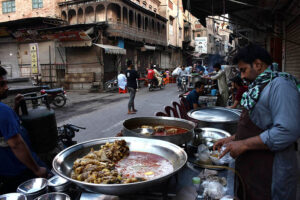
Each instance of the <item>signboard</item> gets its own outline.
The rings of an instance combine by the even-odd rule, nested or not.
[[[38,54],[38,44],[36,43],[32,43],[28,45],[30,46],[31,59],[31,64],[32,72],[33,74],[37,74],[38,72],[38,63],[39,65],[38,59],[39,61]]]
[[[207,37],[195,37],[195,51],[202,54],[207,54]]]

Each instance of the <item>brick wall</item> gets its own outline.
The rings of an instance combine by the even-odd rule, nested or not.
[[[43,0],[43,8],[33,9],[32,6],[32,0],[15,0],[15,12],[7,13],[3,14],[2,9],[2,2],[6,1],[8,0],[0,0],[0,22],[3,22],[8,21],[21,19],[35,17],[47,17],[58,18],[60,15],[59,8],[57,2],[61,2],[65,0]]]

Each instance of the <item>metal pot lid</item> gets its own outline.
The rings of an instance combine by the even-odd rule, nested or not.
[[[188,116],[196,120],[208,122],[215,122],[219,123],[230,122],[236,122],[238,121],[240,117],[240,113],[234,110],[222,107],[207,107],[205,108],[195,109],[188,112]]]

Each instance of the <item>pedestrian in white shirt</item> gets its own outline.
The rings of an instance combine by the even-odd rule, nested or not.
[[[122,89],[123,90],[125,90],[127,83],[127,79],[123,71],[121,71],[117,78],[118,80],[118,87]]]

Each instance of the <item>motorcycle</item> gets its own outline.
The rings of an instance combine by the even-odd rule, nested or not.
[[[66,97],[66,91],[62,88],[49,89],[49,87],[48,86],[44,86],[42,90],[40,91],[41,95],[47,94],[48,96],[48,101],[51,105],[51,103],[57,107],[63,107],[66,103],[67,98]]]
[[[112,91],[114,91],[118,89],[118,81],[115,77],[114,79],[110,80],[106,82],[105,82],[104,86],[104,90],[107,92]]]
[[[158,86],[158,81],[155,77],[154,79],[149,80],[148,87],[149,91],[152,91],[157,88],[162,89],[163,89],[165,84],[164,85],[164,81],[162,78],[162,82],[160,86]]]
[[[62,147],[60,148],[64,149],[71,146],[78,143],[77,142],[72,140],[75,136],[75,132],[79,132],[80,129],[86,129],[85,127],[81,127],[71,124],[65,124],[57,128],[58,132],[58,140],[60,144]]]

